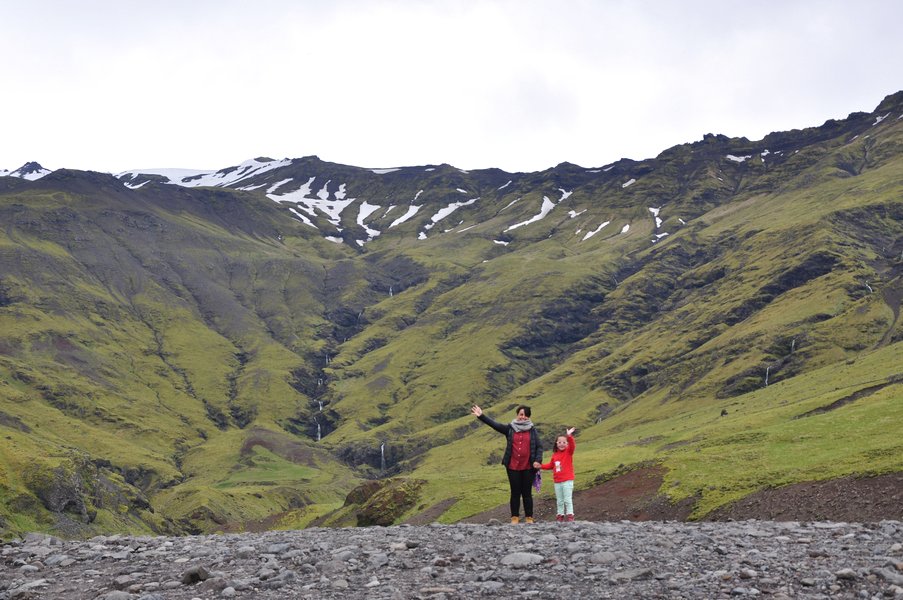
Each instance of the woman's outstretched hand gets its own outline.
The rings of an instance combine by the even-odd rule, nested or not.
[[[483,411],[482,410],[479,406],[475,405],[473,405],[471,409],[472,414],[477,417],[481,416]]]
[[[566,430],[566,433],[568,436],[572,436],[575,431],[576,428],[572,427]]]

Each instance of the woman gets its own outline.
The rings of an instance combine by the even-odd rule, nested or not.
[[[481,421],[507,437],[507,443],[501,464],[506,467],[511,492],[510,499],[511,523],[515,524],[519,523],[520,503],[523,499],[525,522],[534,523],[533,512],[532,487],[536,471],[533,465],[537,462],[542,463],[542,449],[540,437],[530,419],[531,413],[530,407],[522,405],[516,408],[516,418],[509,424],[501,424],[485,415],[479,406],[474,405],[470,411]]]

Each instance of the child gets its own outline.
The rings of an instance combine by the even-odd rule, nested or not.
[[[575,428],[566,429],[566,435],[558,436],[550,462],[545,464],[534,462],[534,468],[548,470],[553,470],[553,478],[557,504],[557,521],[574,521],[574,514],[572,497],[574,480],[573,455],[576,446],[573,435]]]

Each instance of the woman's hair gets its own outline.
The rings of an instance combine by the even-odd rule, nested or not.
[[[531,410],[529,406],[524,405],[520,405],[515,409],[515,413],[518,414],[522,409],[528,418],[531,417]]]

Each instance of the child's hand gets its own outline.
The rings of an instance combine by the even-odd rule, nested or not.
[[[533,465],[534,469],[541,469],[542,465],[538,462],[534,462]]]
[[[566,430],[566,433],[568,436],[572,436],[575,431],[576,428],[572,427]]]

